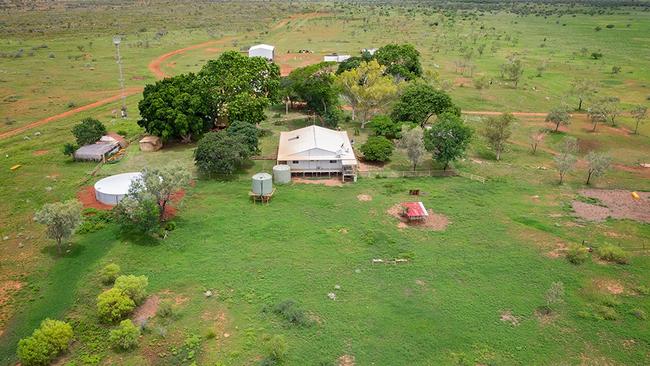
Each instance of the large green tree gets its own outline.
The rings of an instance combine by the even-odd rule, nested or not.
[[[422,76],[422,67],[420,61],[420,54],[414,46],[410,44],[389,44],[380,48],[375,52],[374,57],[380,64],[385,66],[387,73],[398,79],[405,80],[412,80]]]
[[[334,63],[322,62],[322,63],[311,65],[293,70],[283,83],[286,90],[282,93],[286,95],[293,95],[296,100],[306,103],[307,107],[319,116],[324,120],[328,120],[329,118],[336,117],[339,105],[339,91],[335,84],[335,77],[333,71]],[[336,120],[331,120],[328,125],[335,125]]]
[[[235,50],[222,53],[218,59],[208,61],[199,72],[197,76],[206,95],[206,103],[214,120],[219,120],[227,124],[228,120],[238,120],[253,123],[258,123],[265,119],[263,111],[273,102],[279,101],[280,93],[280,72],[278,66],[259,57],[248,57]]]
[[[107,131],[104,125],[98,120],[94,118],[89,117],[84,119],[78,124],[73,127],[72,132],[76,139],[77,145],[81,146],[95,143],[97,141],[104,135],[105,135]]]
[[[58,254],[62,254],[62,245],[63,241],[71,237],[77,227],[82,221],[82,205],[75,198],[64,202],[57,202],[44,205],[34,216],[34,220],[39,223],[47,226],[46,236],[56,241]]]
[[[389,140],[383,136],[370,136],[366,142],[360,146],[360,150],[363,154],[364,159],[368,161],[375,161],[384,162],[388,160],[392,154],[394,147],[393,143]]]
[[[204,90],[194,74],[190,73],[167,78],[146,86],[143,93],[143,98],[139,103],[139,107],[141,118],[138,123],[147,133],[158,136],[165,140],[178,138],[185,142],[191,141],[193,137],[201,136],[211,125],[210,109],[206,102]]]
[[[226,129],[227,133],[231,136],[240,137],[245,143],[249,150],[250,154],[257,154],[259,151],[258,145],[259,143],[259,136],[260,130],[256,126],[249,123],[239,121],[235,121]]]
[[[469,126],[465,125],[462,119],[457,115],[450,113],[441,114],[436,123],[431,126],[426,132],[424,136],[425,145],[426,149],[432,153],[435,160],[443,165],[443,169],[447,169],[449,163],[463,156],[472,136],[473,132]]]
[[[350,104],[353,112],[352,119],[355,119],[356,112],[358,111],[361,118],[361,128],[364,128],[369,118],[374,114],[382,111],[388,107],[397,96],[398,86],[390,76],[385,76],[386,67],[381,65],[377,61],[373,60],[368,62],[361,62],[359,66],[353,69],[344,72],[336,77],[336,84]]]
[[[449,113],[460,116],[460,109],[454,105],[449,95],[429,85],[421,83],[415,83],[408,86],[404,91],[395,105],[391,117],[396,121],[411,121],[417,123],[422,126],[426,124],[430,117],[434,115],[440,115],[444,113]]]
[[[486,140],[487,144],[495,153],[496,160],[499,161],[502,153],[506,150],[506,144],[512,133],[512,125],[516,118],[510,113],[504,113],[499,116],[491,116],[486,119],[484,128],[482,133]]]

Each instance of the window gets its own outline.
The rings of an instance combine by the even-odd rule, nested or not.
[[[292,164],[299,164],[299,161],[292,161]]]
[[[282,165],[286,165],[287,163],[287,161],[278,161],[278,164]]]
[[[335,164],[339,161],[335,160],[330,160],[329,163],[334,164]]]

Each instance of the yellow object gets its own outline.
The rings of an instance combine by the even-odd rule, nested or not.
[[[640,197],[637,192],[631,192],[631,195],[633,199],[638,200],[640,199]]]
[[[21,167],[23,165],[18,164],[13,166],[9,169],[13,171],[14,171]]]

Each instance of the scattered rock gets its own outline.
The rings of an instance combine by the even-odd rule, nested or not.
[[[3,239],[4,241],[9,240],[9,236],[4,236]]]
[[[213,296],[213,292],[210,290],[208,290],[204,292],[205,297],[208,298],[209,298]]]
[[[45,187],[45,190],[48,192],[52,191],[54,189],[50,186],[46,186],[48,187]]]
[[[510,309],[502,312],[500,316],[500,320],[504,322],[508,322],[512,325],[514,326],[518,326],[519,324],[519,318],[513,315]]]
[[[332,300],[336,300],[336,294],[332,292],[331,292],[327,294],[328,298]]]
[[[340,290],[341,288],[341,286],[337,284],[338,285],[336,285],[333,287],[337,290]]]
[[[224,333],[223,336],[225,338],[229,338],[230,336],[230,334],[228,333]]]
[[[355,357],[351,355],[349,355],[345,354],[347,355],[343,355],[338,358],[338,366],[355,366]]]
[[[23,248],[24,246],[24,245],[21,241],[18,245],[18,248]]]
[[[372,201],[372,196],[365,194],[359,194],[358,196],[357,194],[357,199],[360,201]]]
[[[41,132],[40,131],[36,131],[35,133],[34,131],[34,136],[40,136],[41,134]]]
[[[361,270],[359,269],[355,269],[355,273],[361,273]]]

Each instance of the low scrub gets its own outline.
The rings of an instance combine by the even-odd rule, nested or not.
[[[293,325],[302,326],[310,326],[312,323],[308,316],[304,310],[298,307],[294,300],[289,299],[279,303],[271,309],[274,314],[278,315],[284,319],[288,322]]]
[[[100,271],[100,278],[103,284],[108,285],[110,285],[114,283],[120,272],[120,266],[114,263],[112,263],[107,265]]]
[[[621,264],[629,264],[629,254],[619,247],[612,245],[607,244],[595,250],[600,259],[610,262]]]
[[[145,276],[123,275],[116,278],[114,288],[118,289],[125,293],[129,298],[135,302],[135,304],[141,304],[147,296],[146,289],[148,285],[148,278]]]
[[[138,339],[140,335],[140,329],[129,319],[121,321],[119,326],[115,329],[111,330],[110,335],[110,342],[114,348],[122,350],[128,350],[136,347],[138,343]]]
[[[588,258],[589,254],[589,250],[588,248],[578,244],[572,244],[567,247],[566,257],[569,262],[576,265],[584,263]]]
[[[122,290],[118,288],[112,288],[105,291],[100,294],[97,299],[97,309],[99,317],[103,322],[112,323],[123,319],[131,313],[135,309],[136,305],[134,301]]]
[[[17,354],[23,366],[40,365],[45,365],[49,364],[62,352],[68,349],[73,333],[72,327],[67,323],[57,320],[45,319],[40,325],[40,327],[33,332],[31,336],[20,340],[18,345]]]

